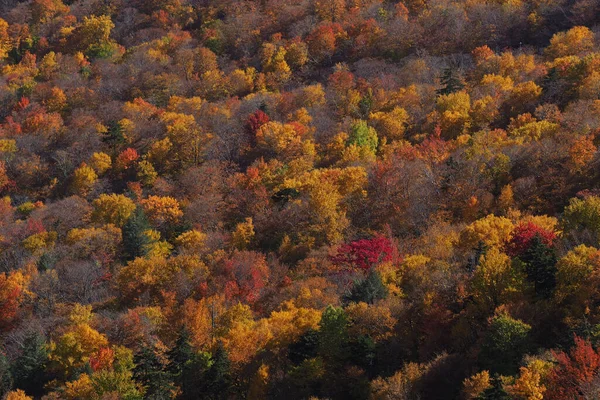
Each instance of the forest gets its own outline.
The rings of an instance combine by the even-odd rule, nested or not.
[[[597,0],[0,0],[0,400],[232,400],[236,399],[313,400],[594,400],[600,398],[600,5]]]

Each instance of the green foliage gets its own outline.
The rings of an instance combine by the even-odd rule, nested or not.
[[[456,92],[461,91],[465,86],[455,70],[451,68],[445,68],[440,79],[440,83],[443,87],[439,89],[436,92],[438,96],[443,95],[447,95]]]
[[[479,361],[482,367],[492,372],[504,375],[510,375],[516,373],[522,357],[530,349],[530,341],[529,334],[531,326],[519,320],[514,319],[506,314],[501,314],[494,317],[489,326],[488,331],[484,339],[479,357]]]
[[[28,334],[24,339],[20,349],[20,354],[12,364],[12,374],[14,381],[14,387],[21,389],[30,395],[41,396],[44,392],[44,385],[50,380],[46,370],[46,366],[48,362],[48,351],[44,336],[35,331]]]
[[[536,295],[541,298],[547,298],[551,297],[556,286],[557,258],[554,249],[546,245],[538,235],[532,241],[528,249],[518,258],[525,264],[525,271],[527,278],[532,285]]]
[[[122,228],[123,245],[126,261],[132,260],[138,257],[143,257],[147,255],[147,250],[150,243],[151,239],[145,232],[151,229],[149,222],[142,208],[138,206]]]
[[[386,286],[382,282],[380,274],[376,271],[372,270],[365,278],[356,281],[350,291],[344,299],[348,302],[364,302],[370,304],[387,297],[388,293]]]
[[[377,133],[373,127],[368,126],[366,121],[360,120],[356,120],[352,125],[350,130],[349,137],[347,143],[349,145],[355,144],[359,147],[363,147],[373,152],[377,151],[378,142],[378,138]]]
[[[157,354],[156,350],[148,346],[143,346],[141,350],[135,355],[134,360],[135,366],[133,373],[135,378],[144,388],[144,398],[149,399],[161,399],[170,398],[170,393],[174,390],[171,374],[167,371],[167,367],[163,359],[162,355]]]
[[[11,389],[13,385],[12,374],[11,376],[10,365],[5,355],[0,351],[0,397],[4,398],[4,397]]]
[[[343,309],[338,307],[328,306],[323,313],[319,326],[319,349],[318,353],[326,360],[332,362],[338,362],[347,358],[348,355],[347,348],[349,338],[348,333],[348,321],[346,313]]]

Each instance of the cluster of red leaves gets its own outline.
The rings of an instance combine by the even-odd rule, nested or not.
[[[246,121],[245,125],[248,132],[253,139],[258,129],[270,121],[269,117],[266,113],[261,110],[258,110],[254,113],[249,115]]]
[[[133,163],[139,159],[139,155],[135,149],[131,148],[127,148],[117,156],[117,164],[120,169],[127,169],[134,164]]]
[[[225,261],[224,270],[224,275],[227,280],[224,286],[224,290],[225,296],[229,299],[235,298],[251,304],[257,301],[261,295],[268,282],[269,276],[269,270],[263,255],[258,253],[249,251],[243,251],[241,252],[236,252],[229,260]]]
[[[543,228],[531,222],[521,223],[515,227],[511,241],[507,244],[507,254],[513,257],[523,254],[530,246],[532,241],[536,236],[540,238],[543,244],[547,246],[552,246],[556,237],[556,233],[552,231]]]
[[[544,395],[545,399],[553,400],[572,399],[579,399],[584,398],[581,392],[585,385],[591,383],[595,378],[600,370],[600,354],[592,347],[591,343],[575,336],[575,345],[568,354],[564,352],[552,352],[557,364],[549,373],[547,385],[547,391]]]
[[[331,261],[335,264],[342,267],[355,268],[365,271],[369,270],[374,266],[382,262],[390,261],[392,259],[393,249],[391,241],[387,238],[383,236],[378,236],[373,238],[357,240],[339,247],[336,255],[331,257]]]
[[[103,347],[97,351],[94,355],[90,357],[89,363],[92,370],[95,371],[111,368],[114,360],[114,352],[111,348],[107,347]]]

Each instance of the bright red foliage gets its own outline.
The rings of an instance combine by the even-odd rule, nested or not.
[[[552,246],[556,236],[555,232],[543,228],[531,222],[521,223],[515,227],[512,238],[507,247],[507,254],[513,257],[523,254],[529,247],[533,239],[537,236],[541,239],[542,243],[548,246]]]
[[[600,367],[600,354],[592,347],[591,343],[575,336],[575,345],[568,354],[564,352],[552,352],[557,362],[557,364],[548,375],[547,391],[544,395],[544,399],[583,399],[581,391],[582,386],[590,382],[596,377]]]
[[[331,258],[333,263],[344,267],[357,268],[364,271],[368,271],[374,266],[379,263],[389,261],[392,259],[393,250],[392,245],[389,239],[383,236],[378,236],[371,239],[363,239],[354,241],[350,243],[340,246],[335,256]]]

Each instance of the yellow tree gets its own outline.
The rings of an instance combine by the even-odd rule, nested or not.
[[[79,168],[75,170],[72,183],[72,187],[74,192],[81,195],[86,196],[90,191],[92,189],[98,178],[98,176],[93,168],[89,166],[84,162]]]
[[[567,31],[557,33],[550,39],[550,44],[546,49],[546,54],[552,58],[556,58],[577,55],[582,55],[592,50],[594,46],[594,34],[589,28],[582,26],[576,26]]]
[[[163,197],[157,196],[149,196],[148,198],[141,201],[141,205],[150,221],[157,226],[163,226],[161,225],[176,223],[183,216],[183,212],[180,207],[179,203],[175,198],[167,196]]]
[[[120,227],[124,225],[132,214],[136,207],[135,203],[129,198],[123,195],[112,193],[114,194],[101,194],[93,203],[92,220],[98,222],[113,224]]]
[[[64,333],[55,340],[51,342],[49,348],[50,352],[49,357],[52,367],[66,378],[70,377],[75,371],[84,367],[89,361],[91,356],[95,354],[102,348],[107,347],[109,343],[105,335],[102,334],[90,326],[92,315],[91,306],[84,306],[76,305],[70,316],[70,323],[67,327]]]

